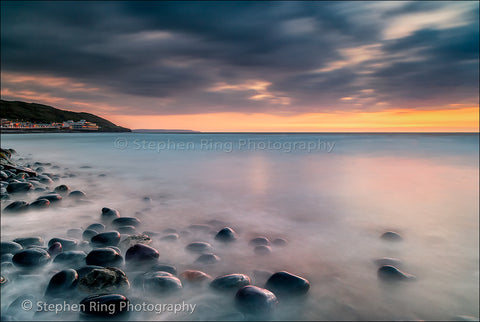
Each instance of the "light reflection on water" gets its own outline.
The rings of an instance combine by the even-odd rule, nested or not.
[[[100,209],[105,206],[116,207],[124,215],[133,215],[137,212],[146,230],[160,231],[169,227],[181,230],[193,223],[201,223],[212,219],[224,221],[239,232],[241,239],[235,246],[224,248],[217,245],[216,251],[222,258],[221,264],[205,269],[211,275],[235,272],[252,274],[253,269],[288,270],[308,278],[313,286],[302,310],[281,307],[275,319],[388,319],[449,319],[458,315],[478,315],[479,252],[478,215],[479,208],[478,135],[293,135],[123,134],[43,134],[39,135],[2,135],[2,147],[14,147],[22,156],[31,153],[34,160],[57,163],[78,175],[74,178],[64,178],[62,183],[87,192],[94,204],[71,207],[65,205],[39,213],[22,214],[21,221],[12,216],[2,216],[2,240],[38,234],[48,239],[74,227],[84,227],[98,220]],[[325,151],[306,151],[239,150],[238,139],[250,139],[258,142],[269,140],[283,143],[322,140],[336,143],[330,154]],[[417,276],[417,281],[400,286],[386,286],[378,281],[373,259],[384,256],[402,259],[405,270]],[[188,238],[175,244],[153,243],[161,254],[161,259],[176,264],[179,269],[199,268],[192,264],[194,259],[183,250]],[[258,235],[287,238],[289,245],[286,249],[276,249],[270,257],[255,257],[247,240]],[[194,142],[197,151],[157,151],[146,149],[136,149],[132,142],[136,139],[150,141]],[[232,152],[199,150],[201,139],[234,143]],[[396,230],[404,236],[403,242],[393,245],[378,238],[385,230]],[[114,148],[114,142],[118,137],[127,139],[129,146],[124,149]],[[149,195],[153,200],[149,211],[141,199]],[[196,293],[195,298],[205,299],[216,295],[207,293],[202,297]],[[214,242],[211,236],[202,236],[208,241]],[[93,167],[81,169],[82,164]],[[97,177],[104,172],[107,177]]]

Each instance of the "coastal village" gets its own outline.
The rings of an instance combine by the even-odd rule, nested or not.
[[[1,119],[0,128],[6,130],[10,129],[17,130],[70,130],[93,131],[98,131],[99,126],[94,123],[84,120],[76,121],[70,120],[62,122],[46,123],[24,122],[8,120],[9,119]]]

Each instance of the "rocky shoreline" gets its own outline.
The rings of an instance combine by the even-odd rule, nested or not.
[[[169,303],[173,306],[162,306],[163,311],[176,314],[181,302],[188,310],[180,311],[181,316],[173,315],[174,318],[198,320],[198,313],[201,319],[223,319],[272,319],[279,306],[298,301],[308,295],[310,284],[307,279],[286,271],[270,272],[258,271],[252,276],[233,270],[229,275],[211,276],[207,270],[222,260],[215,252],[216,247],[233,247],[243,237],[227,225],[215,229],[215,224],[194,224],[182,230],[170,228],[162,232],[142,231],[142,221],[137,217],[124,216],[116,209],[104,207],[98,210],[98,221],[82,228],[73,227],[62,234],[46,240],[39,236],[19,236],[11,240],[1,240],[1,290],[3,299],[9,299],[9,303],[2,302],[2,321],[14,320],[65,319],[154,319],[158,311],[150,312],[148,308],[156,308],[156,302]],[[51,163],[31,162],[20,165],[13,161],[14,150],[1,149],[1,186],[2,216],[18,216],[19,221],[24,213],[39,213],[46,209],[54,209],[58,205],[68,201],[72,207],[90,202],[87,193],[60,183],[63,175],[51,172],[57,169]],[[159,251],[152,246],[152,241],[185,243],[185,252],[191,255],[196,269],[178,270],[176,263],[162,263]],[[272,242],[265,236],[259,236],[248,243],[256,256],[268,256],[275,248],[280,249],[287,246],[287,240],[278,238]],[[205,304],[195,303],[195,295],[210,293],[229,304],[232,308],[225,312],[207,312]],[[188,239],[184,236],[208,236],[213,231],[213,244],[206,242],[207,238]],[[33,307],[25,307],[25,303],[30,303]],[[145,309],[138,312],[139,305]]]

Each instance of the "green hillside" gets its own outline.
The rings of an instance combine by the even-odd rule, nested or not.
[[[83,119],[87,121],[95,123],[100,127],[99,131],[108,132],[121,132],[130,131],[130,129],[118,126],[111,122],[105,119],[89,113],[79,112],[81,113],[58,109],[50,106],[40,104],[17,101],[12,101],[0,100],[0,114],[1,118],[5,118],[11,120],[40,123],[44,123],[61,122],[69,120],[78,121]]]

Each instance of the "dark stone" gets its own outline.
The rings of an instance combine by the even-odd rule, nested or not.
[[[203,242],[193,242],[189,244],[188,244],[185,249],[188,251],[195,253],[204,253],[209,252],[213,250],[213,248],[209,243]]]
[[[249,243],[252,246],[258,246],[262,245],[269,246],[270,244],[270,240],[269,242],[268,238],[262,236],[250,240]]]
[[[18,244],[20,243],[9,241],[2,241],[0,244],[0,252],[1,254],[5,254],[9,253],[14,254],[19,251],[22,250],[22,245]]]
[[[105,231],[106,226],[100,223],[94,223],[90,225],[85,229],[88,230],[92,230],[98,232],[96,233],[101,233]]]
[[[44,244],[44,242],[42,238],[40,237],[25,237],[23,238],[17,238],[13,240],[15,242],[19,244],[23,247],[25,248],[29,246],[43,246]]]
[[[69,267],[79,267],[85,265],[86,253],[82,251],[63,251],[55,257],[53,261],[54,263]]]
[[[48,247],[52,246],[54,243],[59,242],[62,246],[63,250],[67,251],[74,250],[77,248],[77,241],[72,239],[60,238],[52,238],[48,243]]]
[[[101,233],[96,235],[91,238],[91,243],[95,246],[99,247],[108,246],[117,246],[120,241],[120,233],[116,231],[110,231],[112,232],[107,232]]]
[[[210,283],[210,287],[217,290],[237,290],[245,286],[250,284],[251,282],[250,278],[246,275],[242,274],[229,274],[217,277]]]
[[[42,209],[47,208],[50,206],[50,201],[47,199],[41,198],[36,200],[29,205],[30,208],[38,209]]]
[[[54,192],[55,192],[61,195],[66,195],[70,190],[70,188],[66,185],[60,185],[54,188]]]
[[[235,296],[235,303],[238,309],[243,312],[247,314],[256,315],[267,315],[273,312],[278,303],[276,296],[270,291],[256,286],[248,285],[238,290]]]
[[[152,276],[146,277],[143,284],[145,290],[156,294],[157,295],[166,295],[178,291],[183,288],[181,281],[177,277],[171,276],[163,276],[160,274],[155,274]]]
[[[168,241],[172,242],[173,241],[177,241],[179,239],[179,235],[175,233],[171,233],[173,234],[168,234],[160,238],[160,240],[164,241]]]
[[[98,232],[94,230],[88,229],[86,229],[82,234],[83,241],[84,240],[90,241],[92,237],[98,234]]]
[[[22,193],[30,191],[32,188],[33,190],[33,186],[31,183],[27,182],[11,182],[13,183],[9,183],[7,187],[7,192],[10,193]]]
[[[121,217],[114,219],[112,222],[113,225],[117,227],[124,226],[132,226],[136,227],[140,225],[140,220],[134,217]]]
[[[112,292],[125,291],[130,288],[130,284],[126,275],[123,271],[117,268],[113,267],[106,268],[97,268],[93,269],[79,280],[79,289],[85,292],[90,293],[105,293]]]
[[[190,284],[195,285],[203,284],[204,283],[209,282],[213,279],[212,278],[211,276],[201,271],[195,270],[187,270],[183,272],[180,275],[181,280]]]
[[[79,277],[77,278],[80,280],[94,269],[102,269],[105,267],[94,265],[88,265],[80,267],[76,270],[78,274]]]
[[[271,242],[275,246],[279,247],[283,247],[287,245],[287,241],[285,239],[281,238],[277,238]]]
[[[55,274],[50,280],[45,293],[46,296],[53,296],[62,295],[62,298],[65,294],[65,292],[72,290],[76,285],[78,281],[78,275],[76,271],[72,269],[65,269]]]
[[[379,258],[374,260],[375,264],[378,266],[382,266],[389,265],[397,267],[403,266],[401,260],[394,258],[382,257],[384,258]]]
[[[46,199],[50,201],[50,203],[55,203],[61,201],[62,199],[61,195],[55,193],[51,193],[37,198],[37,200],[42,199]]]
[[[377,274],[380,279],[386,281],[396,281],[411,280],[415,280],[416,278],[415,276],[407,273],[403,272],[397,268],[391,265],[384,265],[378,269]]]
[[[254,253],[257,255],[267,255],[271,254],[272,250],[270,246],[263,245],[259,245],[254,248]]]
[[[109,248],[100,248],[92,250],[87,256],[86,259],[86,265],[94,265],[106,267],[109,266],[120,266],[123,262],[123,258],[118,252],[113,249]]]
[[[158,261],[159,256],[159,252],[155,249],[149,246],[142,244],[136,244],[128,249],[126,253],[125,258],[126,262],[143,263],[147,262],[149,263]]]
[[[177,234],[177,230],[172,228],[166,228],[168,229],[164,229],[162,232],[165,234]]]
[[[70,192],[68,196],[69,198],[78,199],[86,199],[87,197],[87,196],[84,192],[79,190],[75,190],[75,191]]]
[[[231,228],[227,227],[225,227],[218,232],[215,237],[215,240],[223,242],[231,242],[236,240],[236,233]]]
[[[61,243],[60,242],[56,242],[52,244],[51,244],[47,251],[52,257],[55,256],[63,251],[63,248]]]
[[[381,237],[383,240],[394,241],[401,241],[403,239],[398,233],[391,231],[390,231],[383,233]]]
[[[220,261],[220,257],[212,253],[207,253],[200,255],[195,261],[195,263],[203,264],[205,265],[209,265],[214,264]]]
[[[118,210],[111,208],[104,207],[102,210],[101,216],[102,220],[112,220],[120,217]]]
[[[152,266],[151,270],[154,271],[162,271],[170,273],[173,275],[175,275],[177,274],[177,270],[175,266],[166,264],[156,264]]]
[[[122,234],[135,234],[136,232],[136,230],[134,226],[121,226],[117,228],[117,231]]]
[[[9,213],[19,213],[27,211],[29,209],[29,205],[27,202],[23,201],[14,201],[4,208],[4,212]]]
[[[118,294],[106,294],[102,295],[95,295],[85,298],[80,302],[82,310],[82,314],[89,316],[95,317],[99,317],[110,318],[117,316],[122,316],[128,313],[129,300],[125,296]],[[97,308],[108,308],[108,310],[100,310]]]
[[[81,238],[83,233],[82,229],[78,228],[74,228],[67,230],[67,236],[77,239]]]
[[[45,265],[49,262],[51,258],[47,251],[37,248],[23,250],[15,254],[12,259],[13,264],[18,267],[25,268],[32,268],[41,266]]]
[[[266,282],[265,288],[271,291],[275,294],[281,297],[303,295],[307,293],[310,287],[310,283],[305,279],[299,276],[290,273],[285,271],[281,271],[273,274]]]
[[[48,176],[44,174],[37,176],[37,179],[38,177],[40,183],[47,184],[47,185],[53,183],[53,180]]]

